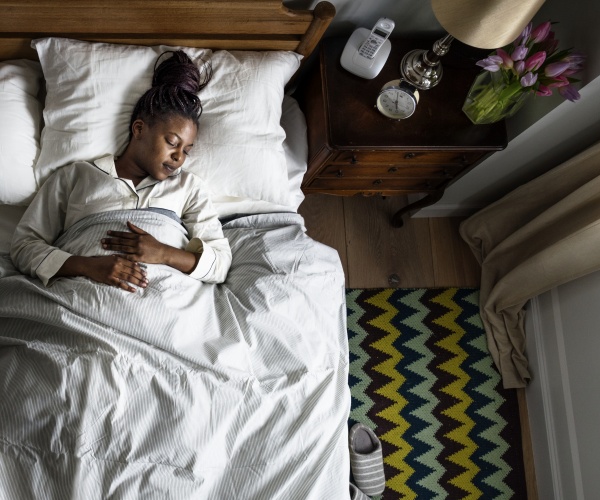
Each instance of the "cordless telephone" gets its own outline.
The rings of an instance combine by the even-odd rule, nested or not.
[[[364,28],[359,28],[353,32],[344,49],[341,59],[341,65],[350,72],[366,79],[371,79],[378,75],[390,54],[391,44],[388,39],[396,24],[390,19],[382,17],[377,22],[371,30]]]

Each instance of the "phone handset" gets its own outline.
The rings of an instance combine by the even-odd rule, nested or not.
[[[390,19],[383,17],[378,20],[367,38],[362,44],[358,52],[360,55],[369,59],[373,59],[379,50],[390,35],[395,27],[395,23]]]

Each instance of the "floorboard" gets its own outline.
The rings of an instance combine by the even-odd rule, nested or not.
[[[346,274],[346,286],[350,288],[375,288],[398,287],[410,288],[459,287],[479,287],[480,275],[479,265],[458,233],[458,227],[462,218],[407,218],[402,228],[395,228],[390,225],[391,216],[408,202],[405,197],[339,197],[324,195],[308,195],[298,211],[303,215],[308,234],[316,240],[332,247],[338,251]]]

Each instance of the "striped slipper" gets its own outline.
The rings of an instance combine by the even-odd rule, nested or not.
[[[385,480],[383,458],[381,443],[373,431],[369,428],[362,424],[358,423],[351,428],[349,435],[349,445],[351,469],[356,486],[366,495],[380,495],[385,490]]]
[[[355,484],[350,483],[350,499],[353,500],[371,500],[369,499],[371,498],[366,495],[354,485]]]

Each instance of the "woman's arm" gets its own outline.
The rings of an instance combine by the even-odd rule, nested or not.
[[[70,255],[51,245],[63,230],[64,226],[70,190],[69,176],[66,167],[54,173],[42,186],[25,212],[14,233],[11,245],[11,258],[16,267],[23,273],[35,277],[39,277],[46,286]]]
[[[145,271],[139,266],[120,256],[107,256],[89,257],[75,256],[54,246],[53,243],[64,230],[68,204],[77,175],[75,167],[68,166],[60,169],[45,182],[24,214],[15,231],[11,245],[11,258],[16,267],[23,273],[39,278],[47,287],[54,278],[82,276],[93,280],[122,288],[129,291],[135,291],[131,284],[143,287],[147,285]]]
[[[222,226],[219,220],[218,215],[205,191],[199,178],[189,174],[193,180],[190,184],[193,190],[190,195],[181,220],[188,231],[190,241],[186,248],[187,252],[202,253],[199,262],[191,276],[201,281],[213,283],[221,283],[225,281],[232,262],[232,253],[228,239],[224,236]]]
[[[107,236],[101,240],[104,250],[122,253],[129,261],[156,264],[166,264],[201,281],[213,283],[224,282],[232,260],[231,250],[228,241],[224,236],[217,214],[207,196],[202,190],[199,179],[188,173],[186,177],[182,177],[180,189],[184,191],[180,194],[187,200],[181,218],[190,239],[185,249],[176,248],[160,242],[150,234],[128,221],[129,232],[117,231],[108,231]]]

